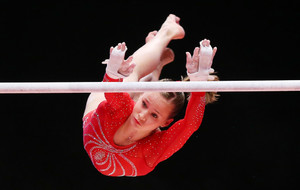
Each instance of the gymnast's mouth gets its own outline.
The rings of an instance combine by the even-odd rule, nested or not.
[[[134,119],[135,123],[140,126],[141,126],[140,122],[135,118]]]

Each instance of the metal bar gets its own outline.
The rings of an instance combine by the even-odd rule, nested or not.
[[[221,81],[177,82],[24,82],[18,83],[12,82],[0,83],[0,94],[11,94],[51,93],[80,93],[103,92],[144,92],[148,91],[167,92],[241,92],[248,92],[271,91],[300,91],[300,80],[272,80],[267,81]]]

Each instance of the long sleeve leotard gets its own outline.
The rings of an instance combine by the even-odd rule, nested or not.
[[[140,176],[145,175],[152,171],[157,165],[159,163],[167,159],[181,148],[189,138],[199,127],[202,121],[205,107],[205,92],[198,92],[196,93],[191,93],[191,97],[187,106],[184,119],[178,121],[167,130],[155,132],[155,133],[147,137],[127,146],[119,146],[114,143],[113,138],[116,131],[127,119],[131,114],[135,103],[130,97],[128,93],[105,93],[106,100],[100,103],[97,109],[87,114],[83,119],[83,135],[84,147],[88,154],[93,164],[99,172],[105,175],[112,176]],[[118,82],[118,80],[112,79],[107,75],[104,76],[104,82]]]

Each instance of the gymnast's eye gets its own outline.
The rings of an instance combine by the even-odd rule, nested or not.
[[[154,113],[150,114],[153,116],[151,117],[158,118],[158,115]]]
[[[147,108],[147,105],[145,101],[142,101],[142,106],[145,108]]]

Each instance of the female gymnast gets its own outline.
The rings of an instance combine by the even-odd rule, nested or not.
[[[162,92],[147,92],[142,94],[114,93],[91,93],[88,99],[83,119],[83,133],[84,147],[96,169],[104,175],[113,176],[140,176],[145,175],[152,171],[160,162],[166,160],[183,146],[188,139],[200,126],[203,116],[205,105],[205,92],[192,92],[187,107],[184,119],[179,120],[166,130],[159,129],[169,126],[173,121],[174,116],[178,113],[184,104],[184,93]],[[124,59],[127,48],[125,43],[119,44],[115,47],[110,49],[110,57],[107,62],[106,73],[102,82],[125,82],[145,80],[156,80],[163,66],[173,60],[174,56],[172,50],[168,49],[167,46],[171,40],[184,38],[184,30],[179,24],[179,18],[171,14],[162,25],[159,31],[150,33],[146,39],[146,44],[139,49],[125,61]],[[209,40],[204,40],[200,42],[200,47],[195,48],[193,54],[186,53],[187,59],[186,66],[188,75],[191,81],[202,81],[213,80],[211,65],[217,48],[212,49]]]

